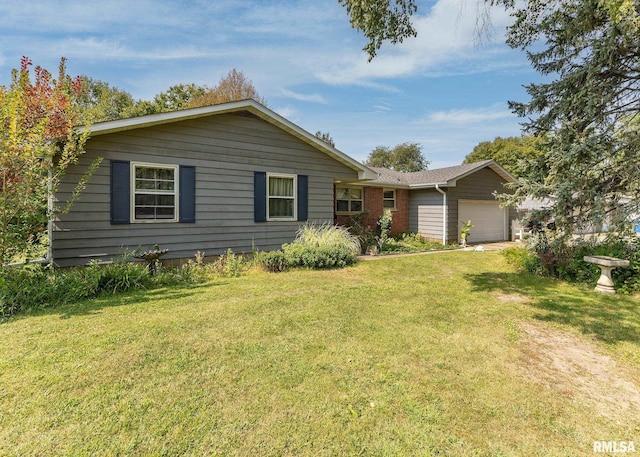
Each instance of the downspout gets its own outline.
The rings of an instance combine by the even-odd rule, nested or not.
[[[52,173],[51,168],[49,168],[48,177],[48,190],[47,207],[47,211],[48,215],[47,220],[48,251],[46,256],[47,262],[53,267],[53,225],[54,201],[53,192]]]
[[[435,188],[438,192],[442,194],[443,198],[443,229],[442,244],[446,246],[447,236],[447,196],[446,192],[442,190],[439,186],[439,184],[435,184]]]

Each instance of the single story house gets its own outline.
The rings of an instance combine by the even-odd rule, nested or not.
[[[292,241],[301,224],[306,221],[331,223],[334,219],[334,182],[354,182],[377,178],[370,169],[279,115],[253,100],[225,104],[92,124],[84,154],[77,165],[70,169],[53,199],[63,203],[68,200],[75,184],[97,156],[104,159],[69,213],[58,216],[51,224],[51,258],[56,266],[84,265],[92,260],[107,261],[126,250],[149,249],[155,244],[170,251],[163,259],[193,258],[197,250],[209,255],[220,255],[230,248],[235,252],[278,250],[283,243]]]
[[[375,221],[386,207],[394,209],[394,232],[413,231],[433,239],[456,241],[459,233],[458,221],[471,219],[474,224],[470,241],[507,239],[509,218],[506,211],[498,207],[492,193],[514,178],[493,161],[415,173],[400,173],[390,170],[369,168],[255,101],[247,100],[224,104],[92,124],[84,153],[78,164],[69,169],[53,199],[62,204],[68,200],[77,182],[91,163],[100,156],[103,160],[69,213],[57,216],[50,224],[50,258],[56,266],[84,265],[93,260],[109,261],[118,254],[137,249],[149,249],[156,244],[169,252],[163,259],[191,259],[198,250],[208,255],[219,255],[231,248],[235,253],[274,250],[293,240],[299,227],[307,221],[318,223],[345,223],[352,214],[366,210]]]
[[[515,210],[501,207],[493,194],[507,192],[503,183],[515,182],[516,178],[493,160],[479,162],[444,168],[410,173],[399,172],[383,168],[370,168],[378,174],[376,179],[354,184],[336,183],[336,223],[346,225],[354,214],[364,210],[369,214],[364,223],[373,227],[385,208],[392,209],[392,233],[413,232],[432,240],[446,243],[459,241],[460,229],[466,221],[471,220],[473,225],[469,241],[474,243],[507,240],[511,238],[511,223],[518,217]]]

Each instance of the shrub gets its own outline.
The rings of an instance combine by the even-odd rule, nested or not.
[[[234,254],[232,250],[228,249],[225,254],[219,257],[213,264],[213,268],[219,276],[226,277],[239,277],[245,268],[246,262],[243,256]]]
[[[28,264],[21,267],[9,268],[0,268],[0,317],[7,317],[16,313],[32,309],[58,305],[95,297],[104,294],[111,294],[129,290],[199,282],[216,276],[231,277],[239,276],[252,265],[253,261],[247,259],[228,250],[225,255],[221,256],[215,263],[204,264],[204,253],[196,252],[196,258],[177,268],[164,268],[158,262],[156,274],[150,274],[147,262],[131,262],[132,253],[125,253],[109,264],[92,263],[87,267],[63,269],[55,269],[38,264]]]
[[[347,230],[358,239],[360,246],[360,254],[364,254],[368,248],[377,245],[375,231],[364,222],[370,215],[369,211],[364,211],[351,216]]]
[[[319,225],[306,224],[298,230],[294,243],[305,245],[311,247],[320,247],[341,246],[357,255],[360,251],[360,244],[358,238],[350,234],[347,228],[336,226],[329,223]]]
[[[216,260],[210,263],[205,263],[205,254],[201,251],[196,252],[195,259],[189,261],[178,269],[173,271],[181,278],[181,282],[196,282],[218,277],[239,277],[247,270],[255,265],[255,256],[248,258],[240,254],[235,254],[231,249],[227,249],[226,253],[217,257]]]
[[[432,250],[453,249],[457,248],[457,245],[449,245],[443,246],[441,243],[427,240],[422,237],[419,233],[406,232],[393,238],[389,238],[380,252],[381,254],[404,253],[411,253],[422,252]]]
[[[385,209],[380,217],[377,222],[377,238],[378,247],[381,251],[389,239],[392,223],[392,213],[390,209]]]
[[[343,246],[311,246],[293,242],[295,243],[284,244],[283,249],[287,264],[291,266],[301,266],[313,269],[342,268],[356,263],[356,256],[353,251]]]
[[[596,266],[583,261],[584,256],[593,255],[601,255],[615,257],[630,260],[629,268],[616,268],[612,273],[612,278],[619,292],[630,294],[640,292],[640,239],[633,236],[624,238],[613,238],[601,241],[586,240],[582,239],[567,241],[559,239],[550,241],[542,237],[533,240],[532,247],[537,257],[540,273],[568,281],[594,285],[600,275],[600,269]]]
[[[263,267],[268,271],[273,272],[281,272],[287,269],[288,267],[287,259],[283,251],[278,250],[261,254],[260,258],[260,262]]]
[[[516,269],[520,271],[526,271],[532,273],[538,273],[540,266],[540,262],[538,256],[533,252],[523,247],[511,247],[502,251],[502,253],[505,257],[508,263],[515,266]]]
[[[64,303],[77,301],[108,293],[112,294],[117,292],[146,287],[149,283],[149,274],[147,266],[141,263],[130,262],[127,255],[117,261],[110,264],[101,265],[94,263],[87,267],[55,270],[43,265],[34,264],[13,268],[3,268],[0,272],[0,316],[5,317],[29,309],[59,305]]]
[[[112,263],[103,265],[92,264],[86,269],[76,269],[75,271],[84,276],[84,281],[93,285],[94,287],[92,295],[104,293],[115,293],[144,287],[150,274],[148,266],[140,262],[131,262],[129,256],[126,255]]]
[[[360,251],[360,244],[358,238],[350,234],[346,228],[325,224],[319,226],[307,224],[299,230],[294,242],[283,245],[283,252],[288,266],[302,266],[314,269],[339,268],[354,264]]]

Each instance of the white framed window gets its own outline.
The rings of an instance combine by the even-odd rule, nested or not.
[[[383,191],[383,208],[388,209],[396,209],[396,191],[392,189],[391,190],[385,189]]]
[[[362,212],[364,208],[363,201],[363,195],[364,193],[363,188],[349,187],[336,187],[336,212],[341,213],[351,213]]]
[[[131,222],[178,222],[178,194],[179,182],[178,165],[171,165],[136,162],[131,162]]]
[[[296,220],[297,216],[296,199],[297,179],[296,175],[281,174],[271,173],[267,173],[267,220]]]

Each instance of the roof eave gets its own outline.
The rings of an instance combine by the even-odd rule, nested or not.
[[[517,178],[510,173],[496,162],[493,160],[485,162],[479,162],[477,166],[471,169],[460,175],[456,176],[454,182],[476,172],[481,169],[487,167],[491,169],[508,182],[517,182]]]
[[[434,188],[437,186],[451,187],[455,187],[455,181],[450,181],[448,182],[426,183],[411,184],[410,183],[409,188],[413,190],[416,189],[429,189]]]
[[[370,187],[381,187],[390,188],[409,189],[410,187],[408,184],[400,182],[387,182],[373,181],[369,181],[367,182],[362,184],[363,186]]]

